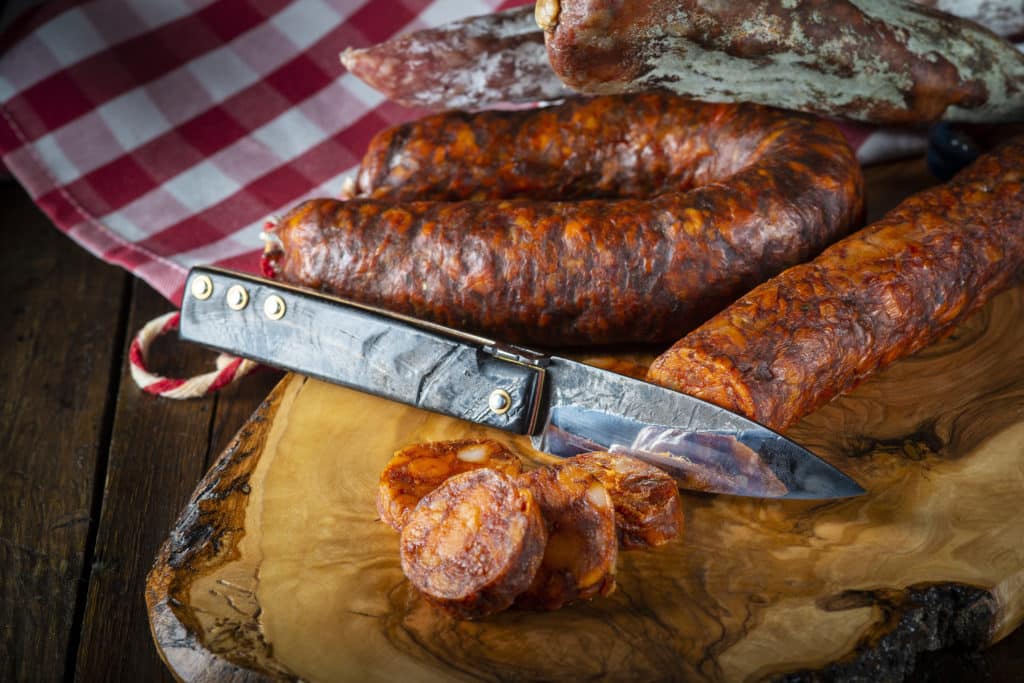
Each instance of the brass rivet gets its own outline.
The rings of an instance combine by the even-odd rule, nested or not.
[[[267,318],[274,320],[279,320],[285,315],[286,309],[286,303],[279,295],[271,295],[264,301],[263,310]]]
[[[512,405],[512,399],[508,392],[502,389],[495,389],[490,394],[488,400],[488,408],[494,413],[500,415],[507,413]]]
[[[227,292],[226,297],[227,305],[234,310],[242,310],[247,306],[249,297],[247,290],[240,285],[237,284],[230,287]]]
[[[213,283],[209,276],[203,275],[199,275],[192,280],[190,287],[190,291],[193,297],[200,300],[206,300],[213,294]]]

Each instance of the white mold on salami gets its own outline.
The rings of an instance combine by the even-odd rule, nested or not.
[[[1013,36],[1024,33],[1024,0],[918,0],[919,4],[930,6],[947,13],[974,21],[1001,36]]]
[[[746,101],[879,123],[925,123],[940,119],[981,122],[1024,120],[1024,56],[1008,43],[978,25],[904,0],[842,0],[828,3],[817,0],[763,0],[757,3],[700,3],[693,0],[664,0],[650,4],[639,2],[609,3],[598,0],[562,0],[557,24],[547,31],[548,53],[555,71],[575,89],[591,94],[611,94],[661,88],[710,102]]]
[[[848,0],[865,14],[888,25],[902,29],[906,47],[911,53],[929,61],[947,60],[953,65],[962,80],[980,80],[989,94],[985,103],[968,107],[950,105],[942,117],[949,120],[986,122],[997,121],[1018,121],[1024,119],[1024,56],[993,33],[963,21],[952,25],[936,20],[935,14],[913,2],[881,2],[877,0]]]

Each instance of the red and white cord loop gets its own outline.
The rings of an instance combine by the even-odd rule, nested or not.
[[[141,389],[151,394],[174,399],[184,399],[206,396],[234,383],[257,367],[258,363],[226,354],[220,354],[215,361],[216,370],[187,379],[166,378],[149,371],[146,365],[146,357],[151,344],[157,337],[178,329],[180,318],[180,312],[174,311],[158,317],[146,324],[137,334],[131,344],[129,352],[129,365],[132,378]]]

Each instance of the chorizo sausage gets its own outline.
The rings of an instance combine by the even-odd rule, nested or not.
[[[729,109],[698,104],[664,92],[627,97],[576,98],[556,107],[522,111],[446,112],[387,129],[373,137],[359,167],[356,190],[359,196],[392,201],[502,199],[513,198],[571,200],[615,197],[648,198],[670,191],[683,191],[732,176],[750,161],[758,135],[769,136],[774,126],[789,115],[753,108],[731,123]],[[746,138],[739,135],[742,126],[753,126],[756,135]]]
[[[557,75],[571,88],[589,94],[625,93],[660,88],[708,101],[746,101],[878,123],[924,123],[941,119],[984,122],[1011,121],[1024,119],[1024,56],[1008,43],[975,23],[905,1],[879,0],[805,0],[801,2],[743,3],[677,0],[537,0],[537,21],[545,31],[549,60]]]
[[[961,0],[914,0],[920,4],[975,22],[997,34],[1011,40],[1024,33],[1024,7],[1019,0],[976,0],[972,3]]]
[[[629,549],[660,546],[677,537],[682,533],[684,521],[681,502],[675,481],[667,474],[656,467],[624,455],[602,452],[593,452],[575,456],[566,460],[565,466],[579,467],[592,475],[605,486],[611,497],[615,510],[616,529],[621,549]]]
[[[654,361],[647,376],[650,381],[688,393],[745,415],[780,431],[879,369],[946,335],[999,291],[1024,280],[1024,137],[1018,137],[979,159],[947,183],[908,198],[874,224],[833,245],[813,261],[794,267],[756,288],[684,338]]]
[[[538,504],[548,532],[548,538],[542,562],[530,587],[516,599],[516,604],[524,607],[552,610],[574,600],[609,594],[614,590],[617,549],[614,505],[606,488],[582,467],[566,464],[556,468],[541,468],[522,475],[518,481],[530,490]]]
[[[396,452],[382,472],[378,488],[377,507],[381,520],[400,532],[413,509],[420,500],[452,476],[468,471],[485,467],[510,475],[519,475],[522,471],[522,463],[518,456],[498,442],[488,439],[468,439],[414,444]]]
[[[701,322],[755,284],[815,254],[851,228],[862,214],[862,179],[857,161],[839,131],[827,122],[752,105],[699,104],[659,93],[601,101],[597,106],[684,107],[696,133],[680,146],[675,164],[695,167],[677,189],[649,199],[630,198],[568,201],[508,200],[391,202],[378,199],[313,200],[300,205],[280,220],[266,256],[274,272],[283,280],[450,326],[497,337],[505,341],[546,345],[605,345],[614,343],[667,341]],[[585,147],[597,150],[614,142],[591,137]],[[649,148],[643,154],[658,155],[664,152]],[[614,175],[619,160],[608,161]]]
[[[547,534],[539,508],[531,492],[504,474],[484,468],[456,475],[423,498],[415,508],[401,534],[400,547],[401,566],[410,583],[430,601],[460,618],[477,618],[505,609],[531,584],[543,558]]]

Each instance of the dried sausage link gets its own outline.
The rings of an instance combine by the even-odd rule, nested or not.
[[[377,509],[382,521],[400,532],[413,509],[423,497],[435,489],[450,477],[463,472],[486,467],[510,475],[519,475],[522,471],[522,460],[503,445],[490,439],[468,439],[413,444],[396,452],[382,472],[380,479],[377,498]]]
[[[674,172],[689,165],[693,168],[677,176],[680,188],[646,200],[633,198],[566,201],[505,200],[393,202],[375,199],[313,200],[299,206],[281,220],[269,259],[281,279],[454,327],[478,332],[508,341],[546,345],[600,345],[671,340],[706,319],[754,285],[816,253],[852,228],[862,214],[862,180],[859,166],[840,132],[828,122],[751,105],[707,105],[655,94],[618,99],[624,109],[659,98],[685,109],[701,129],[671,153],[648,148],[648,156],[665,155],[660,162],[606,160],[610,178],[621,172],[621,179],[612,182],[643,190],[642,172]],[[614,141],[592,138],[587,148],[598,149]],[[603,172],[590,181],[601,187]]]
[[[479,107],[489,103],[518,102],[558,99],[573,94],[556,76],[548,63],[542,32],[537,29],[532,6],[454,21],[442,26],[407,33],[371,47],[345,50],[340,58],[349,71],[393,100],[405,105],[439,108]]]
[[[617,547],[614,506],[607,490],[600,482],[582,467],[566,464],[557,468],[541,468],[522,475],[518,481],[529,489],[537,501],[548,532],[548,539],[541,565],[531,586],[517,598],[516,604],[527,608],[554,610],[576,599],[588,599],[598,595],[607,595],[614,590]]]
[[[796,266],[758,287],[687,336],[654,361],[647,375],[650,381],[688,393],[755,419],[773,429],[783,429],[894,360],[912,353],[947,334],[1000,291],[1024,280],[1024,137],[1016,138],[984,156],[949,182],[906,199],[876,223],[835,244],[810,263]]]
[[[558,100],[576,93],[561,82],[550,66],[545,46],[545,37],[534,18],[534,8],[530,6],[458,20],[441,26],[407,33],[367,48],[345,50],[341,60],[350,71],[390,99],[403,104],[439,109],[484,107],[496,104]],[[1001,36],[1020,36],[1024,31],[1024,17],[1019,0],[981,0],[974,2],[959,0],[917,0],[917,2],[978,23]],[[784,97],[786,88],[762,89],[764,96]]]
[[[401,565],[408,579],[427,599],[459,618],[478,618],[507,608],[532,582],[542,561],[547,535],[538,505],[528,489],[517,484],[510,477],[489,469],[478,469],[454,476],[422,499],[414,510],[402,532],[400,546]]]
[[[796,3],[702,2],[698,0],[537,0],[537,20],[545,30],[549,60],[555,72],[572,89],[591,94],[634,92],[660,88],[708,101],[749,101],[792,109],[880,123],[924,123],[941,119],[984,122],[1017,121],[1024,118],[1024,56],[1008,43],[975,23],[911,3],[886,0],[805,0]]]
[[[724,107],[697,103],[665,92],[616,97],[576,98],[557,106],[521,111],[444,112],[381,131],[371,141],[361,163],[356,187],[360,196],[391,201],[504,199],[569,200],[604,198],[649,198],[668,191],[683,191],[732,176],[762,154],[757,146],[776,131],[796,135],[783,124],[793,122],[792,115],[756,107]],[[797,118],[801,128],[814,129],[810,120]]]

